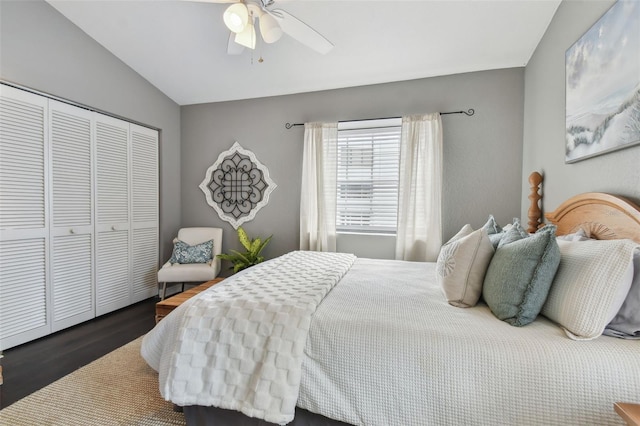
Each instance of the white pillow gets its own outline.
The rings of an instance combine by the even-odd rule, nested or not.
[[[577,232],[563,235],[561,236],[557,236],[557,240],[570,241],[585,241],[590,239],[591,238],[587,237],[585,232],[583,229],[579,229]]]
[[[494,252],[493,246],[485,229],[474,231],[471,226],[467,224],[450,240],[442,246],[436,265],[436,280],[441,287],[449,304],[459,307],[471,307],[476,305],[482,293],[482,286],[485,274]]]
[[[601,335],[605,327],[616,315],[628,294],[633,278],[633,253],[638,244],[630,240],[597,240],[573,242],[559,240],[558,243],[561,255],[560,264],[541,314],[561,325],[569,337],[575,340],[588,340],[596,338]]]

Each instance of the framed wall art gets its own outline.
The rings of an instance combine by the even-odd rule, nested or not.
[[[572,163],[616,150],[640,144],[640,0],[618,0],[590,29],[567,50],[565,55],[566,73],[566,146],[565,163]]]
[[[270,193],[278,186],[269,176],[269,171],[256,157],[254,153],[241,147],[236,141],[230,149],[221,153],[215,163],[207,169],[204,179],[199,186],[204,193],[208,204],[215,210],[221,219],[228,222],[236,229],[244,223],[253,219],[258,211],[268,203]]]

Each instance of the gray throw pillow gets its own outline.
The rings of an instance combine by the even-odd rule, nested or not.
[[[634,256],[634,277],[629,291],[624,303],[614,318],[605,329],[604,334],[616,337],[632,339],[640,339],[640,248],[636,248]]]
[[[505,233],[503,240],[510,241],[500,245],[493,257],[486,273],[483,285],[483,298],[496,317],[514,326],[523,326],[530,323],[536,318],[545,302],[552,282],[560,262],[560,252],[555,237],[556,226],[547,225],[531,236],[523,237],[521,231],[515,226]]]

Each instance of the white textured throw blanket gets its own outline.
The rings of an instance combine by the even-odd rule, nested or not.
[[[349,269],[356,258],[351,254],[304,252],[300,251],[290,253],[246,272],[199,295],[182,309],[183,316],[178,330],[168,331],[176,336],[173,350],[167,351],[158,340],[163,340],[162,327],[157,327],[145,337],[143,355],[149,364],[160,372],[160,386],[163,397],[179,405],[202,405],[237,410],[247,415],[283,425],[293,419],[300,386],[303,353],[313,313],[324,297]]]

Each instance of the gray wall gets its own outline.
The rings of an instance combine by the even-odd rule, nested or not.
[[[515,68],[311,93],[240,101],[183,106],[181,110],[182,174],[181,184],[182,226],[218,226],[224,229],[224,251],[239,247],[234,230],[229,224],[220,220],[214,210],[206,204],[204,195],[198,186],[203,179],[207,168],[235,141],[255,153],[258,159],[270,170],[270,174],[278,186],[270,197],[270,201],[245,228],[251,236],[275,235],[266,253],[269,258],[299,248],[299,212],[303,127],[285,130],[285,122],[331,121],[392,116],[474,108],[476,116],[452,115],[443,116],[444,152],[443,239],[449,239],[465,222],[479,228],[492,212],[501,223],[519,215],[521,194],[524,69]],[[372,249],[376,243],[367,242],[368,250],[358,254],[370,257],[388,257],[388,248]],[[342,241],[342,247],[361,247],[360,243]]]
[[[523,182],[531,171],[537,170],[543,173],[545,179],[544,188],[544,211],[553,211],[564,200],[580,193],[595,191],[625,195],[640,203],[640,145],[571,164],[564,164],[565,128],[565,51],[604,14],[614,2],[613,0],[599,1],[563,1],[525,70],[525,103],[523,149]],[[522,203],[522,216],[525,217],[529,204],[527,199],[528,185],[523,183]]]
[[[179,106],[92,39],[44,1],[11,1],[1,0],[0,5],[0,78],[9,81],[143,123],[160,129],[160,194],[161,198],[160,219],[161,255],[165,259],[170,255],[172,246],[171,241],[180,225],[180,206],[178,200],[180,188],[180,115]]]
[[[163,261],[170,256],[171,240],[180,226],[219,226],[225,229],[224,250],[238,247],[233,227],[220,220],[208,205],[198,187],[208,166],[236,140],[255,153],[270,170],[278,188],[272,193],[270,203],[245,227],[252,236],[275,235],[266,253],[270,257],[298,248],[300,184],[303,128],[285,130],[284,122],[328,121],[476,108],[475,117],[459,115],[444,116],[445,170],[443,208],[444,216],[443,237],[448,240],[465,222],[479,227],[491,212],[503,223],[520,212],[524,70],[520,68],[473,73],[338,90],[242,101],[179,107],[43,1],[4,1],[0,1],[0,78],[78,102],[161,129],[161,252]],[[339,241],[341,249],[370,257],[390,257],[394,239],[384,238],[369,242],[342,236]]]

